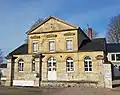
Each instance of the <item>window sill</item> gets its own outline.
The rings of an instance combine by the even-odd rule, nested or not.
[[[35,54],[39,52],[33,52]]]
[[[66,50],[69,52],[74,51],[72,50]]]
[[[73,73],[75,71],[67,71],[67,73]]]
[[[111,59],[111,62],[120,62],[120,61],[112,61]]]
[[[37,71],[32,71],[30,72],[35,73]]]
[[[83,71],[86,73],[92,73],[94,71]]]
[[[56,52],[54,51],[48,51],[52,53],[52,52]]]
[[[25,72],[23,71],[17,71],[20,72]]]

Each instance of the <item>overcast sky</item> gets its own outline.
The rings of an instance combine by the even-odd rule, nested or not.
[[[95,30],[99,32],[99,37],[105,37],[105,32],[107,31],[107,27],[109,20],[112,16],[118,15],[120,12],[120,0],[0,0],[0,44],[0,49],[1,47],[4,52],[4,55],[8,54],[11,51],[17,47],[24,43],[24,41],[26,38],[26,32],[35,21],[39,18],[45,18],[49,16],[54,16],[61,19],[66,21],[70,23],[81,27],[82,28],[87,28],[87,24]]]

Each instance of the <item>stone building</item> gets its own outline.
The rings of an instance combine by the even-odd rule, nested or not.
[[[57,18],[53,17],[50,16],[39,23],[27,31],[27,41],[23,44],[7,55],[6,60],[7,58],[7,64],[8,72],[6,76],[7,76],[6,83],[5,85],[10,86],[48,86],[52,87],[73,86],[83,86],[81,85],[100,87],[106,87],[110,88],[112,87],[111,78],[111,65],[105,63],[106,55],[107,54],[106,49],[106,43],[105,38],[92,39],[92,29],[88,27],[88,36],[83,32],[81,28],[70,24],[64,21]]]

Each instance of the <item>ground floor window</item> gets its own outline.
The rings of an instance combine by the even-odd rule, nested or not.
[[[56,71],[56,59],[54,57],[50,57],[48,60],[48,71]]]
[[[111,61],[120,61],[120,54],[118,53],[115,53],[111,54]]]
[[[68,57],[66,61],[66,68],[67,72],[70,72],[74,71],[73,60],[71,57]]]
[[[92,60],[90,56],[86,56],[84,59],[84,68],[85,72],[89,72],[92,71]]]
[[[24,66],[24,62],[21,58],[18,62],[18,69],[19,73],[21,71],[23,71]]]
[[[32,70],[34,73],[35,69],[35,60],[33,58],[32,63]]]

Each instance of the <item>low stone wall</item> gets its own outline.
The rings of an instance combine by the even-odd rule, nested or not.
[[[99,87],[99,82],[97,81],[42,81],[41,83],[41,87],[50,87],[54,88],[55,87],[95,87],[95,88]]]

